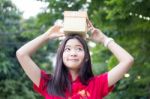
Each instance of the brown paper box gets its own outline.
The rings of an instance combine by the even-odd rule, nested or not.
[[[64,14],[64,31],[66,35],[71,34],[69,33],[73,34],[71,33],[76,34],[78,34],[82,36],[85,36],[87,31],[87,20],[86,22],[87,16],[87,12],[83,11],[65,11]]]

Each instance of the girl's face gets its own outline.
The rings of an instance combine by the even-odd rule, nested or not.
[[[85,54],[84,49],[81,43],[76,39],[71,39],[67,41],[64,49],[63,56],[63,61],[65,65],[68,69],[77,70],[79,69],[82,62],[84,58]]]

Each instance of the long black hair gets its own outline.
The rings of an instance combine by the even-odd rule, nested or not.
[[[71,82],[69,78],[68,71],[67,67],[64,65],[62,56],[63,56],[64,49],[67,41],[70,39],[77,39],[83,46],[85,52],[85,56],[81,65],[81,67],[79,71],[79,78],[82,84],[84,85],[88,85],[88,82],[91,77],[93,77],[93,74],[91,65],[91,61],[88,47],[86,42],[83,38],[78,35],[70,35],[66,37],[62,42],[58,49],[57,54],[56,67],[54,73],[54,74],[49,81],[47,85],[47,90],[50,95],[65,97],[65,92],[68,91],[71,93]]]

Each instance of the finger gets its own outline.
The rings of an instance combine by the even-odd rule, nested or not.
[[[58,36],[62,37],[65,36],[65,35],[66,34],[62,33]]]
[[[59,32],[60,31],[62,33],[64,33],[64,28],[60,28]]]
[[[88,25],[89,27],[93,27],[93,26],[92,22],[88,19],[87,18]]]
[[[97,29],[93,28],[91,31],[91,33],[93,33],[97,31]]]
[[[61,41],[65,39],[65,36],[63,36],[61,37],[57,38]]]
[[[91,31],[93,29],[90,27],[89,26],[88,31]]]
[[[95,33],[96,29],[97,28],[91,27],[90,27],[88,31],[92,32],[91,33],[92,35],[94,31]]]
[[[90,20],[88,20],[88,31],[93,32],[95,29]]]
[[[61,25],[56,25],[54,26],[58,29],[63,28],[63,26]]]

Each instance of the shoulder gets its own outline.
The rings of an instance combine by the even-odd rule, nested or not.
[[[107,94],[113,90],[114,86],[109,87],[108,84],[108,72],[106,72],[99,75],[97,75],[93,78],[95,79],[95,83],[99,91],[103,97],[107,95]]]
[[[104,72],[106,73],[103,73],[99,75],[94,76],[95,79],[99,79],[103,80],[108,78],[108,72]]]
[[[40,82],[39,86],[36,86],[34,83],[33,86],[34,90],[44,96],[45,95],[48,82],[51,80],[52,76],[52,75],[47,73],[46,71],[42,70],[41,71],[41,75]]]
[[[91,79],[91,81],[100,80],[107,80],[108,78],[108,72],[103,73],[98,75],[93,76]]]
[[[108,83],[108,73],[106,73],[108,72],[97,75],[93,76],[89,81],[90,83],[99,87],[101,87],[105,84]]]
[[[41,79],[46,80],[50,80],[52,77],[52,75],[43,70],[41,70]]]

